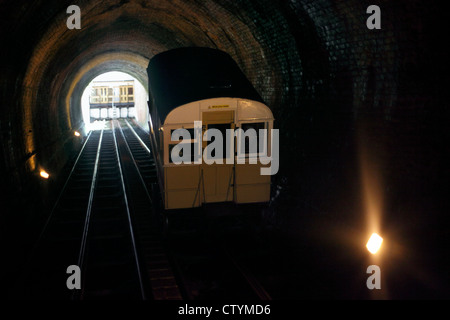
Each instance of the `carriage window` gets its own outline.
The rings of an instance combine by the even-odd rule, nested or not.
[[[250,144],[251,142],[256,144],[256,148],[255,149],[257,154],[264,151],[265,150],[264,146],[260,151],[260,148],[259,142],[260,134],[259,129],[265,129],[265,127],[266,123],[262,122],[258,123],[243,123],[241,124],[241,128],[244,132],[244,134],[247,133],[247,135],[245,135],[245,143],[242,145],[241,143],[240,150],[241,154],[246,154],[246,155],[250,154]],[[254,129],[256,134],[255,139],[250,139],[250,136],[248,131],[246,131],[250,129]]]
[[[195,160],[196,150],[197,143],[179,143],[185,145],[189,145],[191,150],[190,159],[191,163],[194,163]],[[172,154],[172,149],[178,144],[169,144],[169,163],[173,163]],[[181,148],[179,155],[181,157],[183,156],[183,152],[184,148]]]
[[[194,129],[192,128],[185,128],[185,131],[186,129],[189,133],[191,138],[189,139],[194,139]],[[171,132],[171,138],[173,133],[176,129],[172,129]],[[170,140],[173,141],[178,141],[176,140]],[[180,140],[182,140],[181,137]]]

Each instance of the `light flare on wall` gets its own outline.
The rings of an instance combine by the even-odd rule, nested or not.
[[[379,250],[381,247],[383,240],[383,238],[376,233],[373,233],[370,238],[366,245],[367,249],[373,254],[376,254]]]
[[[45,179],[47,179],[51,176],[44,170],[40,170],[40,176]]]

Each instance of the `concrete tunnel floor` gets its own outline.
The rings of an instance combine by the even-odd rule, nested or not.
[[[287,1],[118,1],[5,1],[0,2],[0,40],[7,45],[0,52],[0,75],[2,111],[0,116],[1,232],[5,261],[2,274],[6,284],[13,280],[48,213],[68,166],[81,145],[81,141],[73,136],[74,129],[86,134],[81,111],[81,96],[88,83],[98,75],[110,71],[124,71],[147,87],[146,67],[150,58],[159,52],[183,46],[205,46],[224,50],[232,56],[272,110],[280,133],[280,170],[272,179],[273,200],[265,212],[274,227],[261,241],[273,263],[284,267],[276,273],[291,273],[294,279],[282,298],[372,298],[365,285],[367,265],[381,263],[386,289],[379,298],[449,298],[449,204],[447,193],[450,175],[448,149],[450,139],[448,97],[448,49],[442,46],[447,23],[436,1],[381,1],[381,30],[369,30],[366,25],[368,1],[291,0]],[[364,249],[369,231],[376,223],[385,237],[386,259],[376,262]],[[68,29],[66,8],[74,4],[81,8],[81,29]],[[43,182],[36,173],[45,167],[56,179]]]

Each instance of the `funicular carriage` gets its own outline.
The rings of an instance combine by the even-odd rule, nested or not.
[[[272,148],[272,132],[274,119],[271,111],[234,61],[227,53],[215,49],[194,47],[174,49],[158,54],[151,59],[147,70],[149,79],[149,107],[152,150],[157,167],[159,186],[161,191],[165,209],[173,209],[198,207],[206,203],[222,202],[247,203],[266,202],[270,200],[271,174],[262,174],[261,168],[269,168],[272,164],[257,160],[260,155],[271,156]],[[211,162],[208,155],[218,161],[215,150],[204,150],[216,140],[206,141],[201,137],[211,128],[223,134],[223,151],[218,153],[222,161]],[[248,135],[245,140],[238,139],[239,134],[235,134],[239,128],[241,133],[253,128],[256,140],[251,140]],[[172,135],[176,130],[183,128],[189,135],[190,139],[183,137],[172,141]],[[190,149],[190,163],[174,161]],[[263,132],[267,133],[263,142],[254,148],[250,147],[249,142],[259,142]],[[227,129],[230,139],[226,139]]]

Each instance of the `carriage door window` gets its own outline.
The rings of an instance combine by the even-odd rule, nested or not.
[[[228,153],[227,150],[226,145],[227,139],[226,137],[227,133],[226,129],[232,129],[232,127],[230,123],[226,123],[224,124],[211,124],[207,125],[207,129],[210,130],[210,129],[214,129],[218,130],[221,134],[222,138],[222,150],[221,148],[222,159],[226,159],[231,157],[234,152],[228,148]],[[216,152],[220,151],[216,149],[212,149],[211,155],[214,159],[216,156]],[[215,141],[208,141],[208,145],[214,142]]]
[[[221,158],[225,164],[225,159],[232,157],[234,153],[229,149],[227,153],[227,129],[234,129],[234,111],[224,111],[220,112],[203,112],[203,123],[202,136],[206,130],[214,129],[219,131],[222,138],[221,150]],[[218,146],[219,145],[212,137],[212,141],[203,141],[203,153],[204,155],[204,150],[208,145],[213,144]],[[213,148],[211,152],[211,157],[216,160],[217,158],[216,152],[218,152],[217,148]]]
[[[267,137],[265,141],[263,140],[262,142],[265,142],[263,146],[259,139],[263,139],[260,133],[260,129],[267,129],[267,124],[264,122],[258,122],[256,123],[241,123],[241,129],[243,130],[245,139],[243,140],[244,144],[240,144],[239,150],[241,154],[247,157],[251,157],[266,152],[267,148],[267,142],[269,137]],[[250,145],[253,145],[253,150],[255,150],[256,154],[250,152]],[[251,133],[255,133],[256,135],[252,135]],[[253,131],[247,131],[249,130],[255,130]]]
[[[214,111],[212,112],[203,112],[202,116],[203,130],[217,129],[222,139],[222,144],[215,143],[214,138],[210,141],[203,141],[202,145],[203,149],[202,153],[204,157],[209,156],[209,152],[204,153],[207,145],[215,144],[208,148],[213,148],[210,152],[210,156],[216,160],[222,160],[222,164],[215,162],[212,164],[207,164],[204,160],[202,167],[202,178],[204,189],[202,187],[203,201],[207,203],[212,202],[217,202],[232,201],[234,197],[234,164],[227,164],[226,158],[234,156],[234,149],[227,155],[226,140],[227,129],[234,129],[234,111]],[[222,152],[222,156],[219,158],[216,152]],[[229,139],[230,147],[233,140]]]

